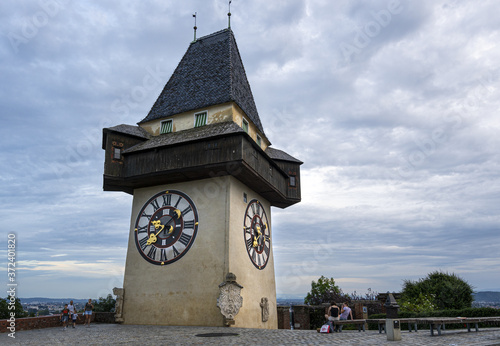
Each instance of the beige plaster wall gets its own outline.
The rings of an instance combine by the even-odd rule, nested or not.
[[[194,128],[195,120],[195,114],[202,112],[207,111],[207,124],[210,124],[229,121],[233,121],[241,127],[244,127],[242,122],[243,116],[249,123],[249,134],[255,142],[257,138],[257,134],[261,136],[261,147],[264,151],[270,144],[264,136],[259,132],[257,128],[239,107],[233,102],[222,104],[192,111],[182,113],[169,117],[148,122],[140,125],[144,129],[151,134],[155,136],[160,134],[161,121],[169,119],[173,120],[172,128],[174,133],[175,132]]]
[[[243,300],[243,305],[235,319],[235,327],[245,327],[269,329],[277,329],[277,317],[276,296],[275,277],[272,244],[272,224],[270,207],[269,202],[243,184],[235,178],[231,177],[231,183],[230,196],[231,200],[230,209],[229,260],[229,271],[235,274],[237,278],[237,282],[244,287],[241,293]],[[245,214],[248,203],[254,199],[258,199],[265,209],[265,212],[269,221],[271,234],[271,248],[269,260],[265,268],[261,270],[257,269],[252,263],[248,255],[245,245],[243,227]],[[260,306],[261,298],[268,297],[269,307],[269,318],[267,322],[262,322],[262,311]],[[246,204],[243,199],[244,192],[248,195]]]
[[[135,190],[133,203],[124,281],[124,296],[123,315],[125,324],[195,325],[206,326],[223,326],[223,318],[220,310],[216,305],[219,294],[219,284],[223,282],[227,273],[231,272],[236,275],[238,283],[244,287],[241,292],[243,299],[243,305],[235,319],[235,327],[277,329],[277,317],[273,254],[271,246],[270,257],[265,269],[259,270],[253,266],[246,250],[243,231],[244,216],[248,202],[255,198],[259,200],[264,207],[271,227],[271,245],[272,243],[272,225],[269,203],[234,177],[226,176],[210,179],[139,189]],[[179,190],[185,193],[192,199],[198,210],[199,222],[197,237],[188,252],[180,260],[165,266],[153,265],[142,258],[136,247],[133,233],[136,219],[141,208],[151,196],[164,190]],[[269,302],[269,322],[262,322],[260,302],[262,297],[267,297]],[[247,204],[243,200],[243,193],[247,193]]]
[[[223,319],[216,302],[219,292],[218,285],[224,281],[226,264],[226,239],[225,228],[228,210],[227,199],[227,184],[220,181],[226,178],[219,178],[140,189],[134,191],[134,197],[124,280],[125,289],[123,310],[124,323],[130,324],[192,325],[223,326]],[[144,260],[137,250],[133,234],[135,222],[140,209],[149,198],[163,190],[179,190],[185,193],[192,199],[198,210],[199,222],[197,237],[188,252],[179,260],[165,266],[154,265]]]
[[[260,132],[256,126],[254,124],[236,104],[234,104],[234,112],[233,121],[237,123],[239,126],[243,128],[243,117],[249,124],[249,134],[254,141],[257,141],[257,135],[259,135],[262,139],[261,143],[261,147],[264,151],[270,144],[267,140]]]
[[[182,113],[166,118],[151,121],[140,125],[144,129],[151,134],[156,136],[160,134],[161,121],[171,119],[173,120],[173,132],[175,132],[194,128],[195,120],[195,114],[202,112],[207,111],[207,124],[211,124],[219,122],[231,121],[233,117],[233,108],[232,103],[224,103],[226,104],[217,105],[196,110]]]

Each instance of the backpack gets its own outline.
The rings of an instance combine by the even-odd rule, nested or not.
[[[329,321],[321,327],[320,332],[321,333],[332,333],[334,329],[333,322],[331,321]]]

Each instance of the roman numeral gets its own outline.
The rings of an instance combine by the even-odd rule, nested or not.
[[[253,245],[252,237],[250,237],[250,238],[246,240],[246,245],[247,249],[251,249]]]
[[[160,261],[162,261],[163,262],[167,260],[166,249],[161,249],[160,256]]]
[[[156,254],[156,249],[158,249],[154,246],[152,246],[147,256],[152,259],[154,259]]]
[[[145,237],[140,240],[139,241],[140,248],[144,251],[145,247],[146,249],[146,245],[148,238],[149,237]]]
[[[162,207],[170,206],[171,204],[171,195],[169,194],[165,195],[163,195],[163,203]]]
[[[191,236],[187,235],[189,234],[183,233],[182,233],[179,239],[179,242],[183,244],[186,248],[189,243],[191,239]]]
[[[256,214],[255,205],[255,203],[252,203],[251,206],[252,211],[254,215]]]
[[[137,233],[147,233],[147,224],[146,226],[140,227],[137,228]]]
[[[191,210],[192,212],[192,210],[191,206],[189,206],[184,210],[181,213],[184,218],[185,214],[189,213]]]
[[[253,249],[252,254],[252,259],[255,264],[256,262],[256,255],[257,253],[255,249]]]
[[[195,223],[195,221],[193,220],[189,220],[191,221],[185,221],[184,223],[184,227],[187,228],[194,229]]]
[[[179,196],[179,198],[176,203],[174,207],[175,208],[177,209],[178,206],[182,198],[182,197]]]
[[[261,211],[260,204],[258,203],[256,203],[256,212],[259,216],[261,215]]]
[[[154,208],[154,212],[155,212],[160,208],[159,205],[158,201],[156,199],[154,200],[150,203],[153,207]]]
[[[270,248],[268,247],[266,243],[264,243],[264,253],[269,254],[269,252]]]
[[[151,213],[151,215],[147,214],[146,213],[144,210],[141,216],[141,217],[145,217],[149,220],[148,221],[151,219],[152,215]]]
[[[175,258],[180,255],[179,251],[174,247],[176,246],[172,246],[172,249],[174,253],[174,258]]]

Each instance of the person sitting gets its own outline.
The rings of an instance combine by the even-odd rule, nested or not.
[[[331,302],[331,304],[327,311],[326,315],[325,313],[325,318],[330,322],[333,328],[333,331],[336,332],[338,331],[338,326],[335,326],[333,321],[339,320],[339,314],[340,310],[338,306],[334,303],[336,302]]]
[[[340,320],[348,320],[349,315],[350,317],[351,321],[353,319],[352,314],[352,310],[348,307],[348,303],[346,302],[344,302],[342,307],[340,316]],[[342,325],[340,325],[339,333],[340,332],[342,331]]]

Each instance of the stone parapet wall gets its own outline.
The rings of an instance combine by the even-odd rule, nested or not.
[[[46,328],[55,327],[62,327],[61,316],[59,315],[50,315],[46,316],[33,317],[19,318],[15,318],[15,330],[18,331],[25,330]],[[114,318],[114,313],[102,312],[94,312],[91,317],[91,322],[108,323],[115,323]],[[0,332],[3,333],[10,331],[7,328],[11,326],[11,321],[7,320],[0,320]],[[80,313],[76,322],[78,324],[83,324],[85,320],[81,313]]]
[[[295,329],[308,330],[310,329],[310,315],[309,311],[312,307],[305,305],[293,305]],[[278,329],[291,329],[290,322],[290,317],[289,306],[278,306]]]
[[[320,306],[298,305],[293,305],[294,314],[295,329],[307,330],[311,329],[311,324],[314,325],[318,318],[318,313],[320,318],[323,322],[323,316],[326,312],[328,308],[328,304]],[[357,300],[359,301],[354,301],[348,306],[352,309],[353,319],[364,319],[363,312],[363,307],[367,308],[368,315],[381,312],[379,311],[383,308],[380,301],[366,300]],[[290,317],[289,306],[278,306],[278,329],[290,329]],[[316,321],[310,320],[314,317],[312,315],[316,316]],[[339,307],[343,304],[340,303],[336,303]]]

